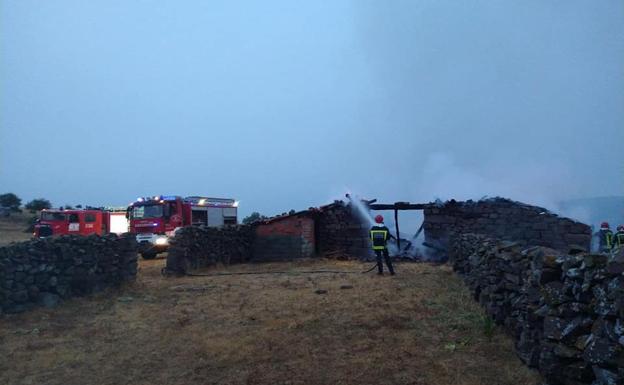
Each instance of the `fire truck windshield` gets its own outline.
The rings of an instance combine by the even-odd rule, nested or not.
[[[139,206],[135,206],[132,211],[132,219],[158,218],[163,216],[163,205],[141,205]]]
[[[66,219],[66,214],[57,212],[46,212],[44,210],[41,214],[41,220],[46,221],[65,221]]]

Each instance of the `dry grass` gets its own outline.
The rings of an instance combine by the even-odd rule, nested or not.
[[[399,264],[396,277],[356,274],[276,275],[164,278],[159,273],[163,260],[142,261],[138,280],[122,289],[67,302],[55,309],[38,309],[26,314],[6,316],[0,320],[0,384],[362,384],[536,384],[540,379],[514,356],[511,340],[484,321],[481,312],[459,280],[448,267],[423,264]],[[332,269],[358,271],[368,266],[356,262],[308,261],[296,263],[232,266],[230,271]],[[315,294],[316,289],[328,290],[326,294]]]
[[[35,215],[30,213],[26,210],[22,213],[12,213],[10,217],[0,217],[0,246],[5,245],[11,242],[27,240],[32,238],[32,233],[23,231],[28,228],[28,220]]]

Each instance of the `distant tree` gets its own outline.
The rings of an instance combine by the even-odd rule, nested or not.
[[[293,209],[291,209],[288,213],[288,215],[293,215],[297,212]]]
[[[68,204],[67,203],[64,207],[65,210],[73,210],[74,208],[74,207]]]
[[[81,209],[84,207],[80,204],[79,204],[75,206],[77,209]]]
[[[34,199],[29,202],[25,205],[25,208],[29,210],[32,213],[45,209],[49,209],[52,207],[50,201],[46,199],[42,198],[37,198],[39,199]]]
[[[11,209],[13,211],[20,211],[19,207],[21,204],[21,199],[14,194],[12,193],[6,193],[0,195],[0,206],[7,207]]]
[[[257,212],[252,212],[249,216],[245,217],[242,221],[243,224],[249,224],[260,220],[264,220],[268,218],[267,217]]]

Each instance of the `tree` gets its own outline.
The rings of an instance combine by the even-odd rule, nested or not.
[[[245,217],[242,221],[243,224],[250,224],[254,222],[267,219],[267,217],[257,212],[252,212],[249,216]]]
[[[25,205],[25,208],[29,210],[32,213],[45,209],[50,209],[52,206],[50,201],[46,199],[42,198],[37,198],[39,199],[34,199],[29,202]]]
[[[12,193],[6,193],[0,195],[0,206],[7,207],[11,209],[13,211],[20,211],[19,207],[21,204],[21,199],[14,194]]]

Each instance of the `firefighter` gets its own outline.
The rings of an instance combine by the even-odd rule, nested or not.
[[[608,222],[602,222],[600,229],[596,234],[599,240],[599,252],[610,252],[613,246],[613,240],[614,242],[613,233],[611,230]]]
[[[624,225],[619,225],[617,228],[617,232],[615,233],[613,237],[613,241],[614,247],[619,249],[623,247],[624,247]]]
[[[389,229],[384,225],[383,220],[384,222],[383,216],[377,215],[375,218],[376,225],[373,226],[370,231],[370,238],[372,243],[372,247],[376,255],[378,271],[378,275],[383,275],[383,271],[382,254],[383,254],[386,264],[391,275],[395,274],[387,247],[387,241],[391,238],[395,238],[390,233]]]

